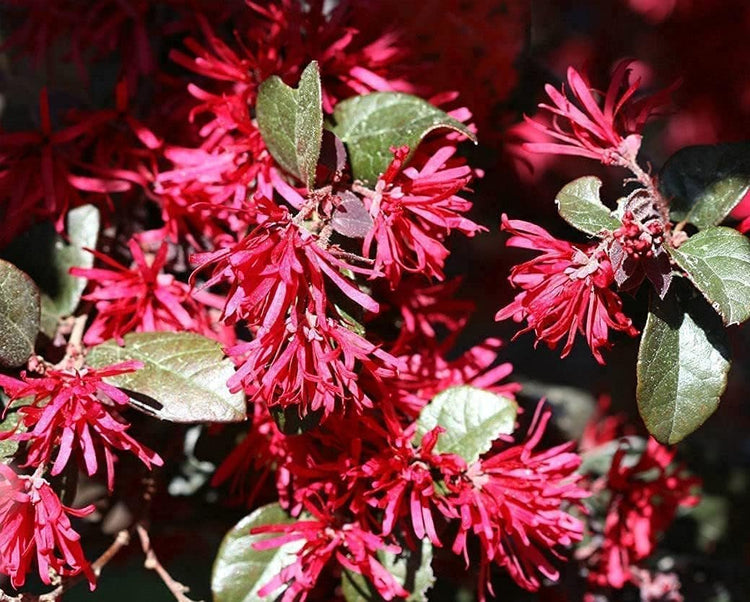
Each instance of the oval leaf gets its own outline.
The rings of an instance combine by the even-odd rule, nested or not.
[[[265,539],[268,535],[250,535],[250,529],[271,524],[290,524],[294,522],[276,502],[257,509],[237,523],[227,534],[222,542],[213,565],[211,587],[214,597],[214,602],[256,602],[261,600],[257,592],[282,570],[287,565],[294,561],[297,551],[304,545],[304,541],[294,541],[273,549],[258,551],[253,548],[253,543]],[[283,592],[281,588],[264,599],[273,600]]]
[[[702,145],[683,148],[672,156],[665,164],[660,173],[659,182],[662,193],[669,200],[671,207],[671,217],[676,221],[686,220],[701,229],[719,224],[743,198],[750,188],[750,142],[742,142],[714,145]]]
[[[68,242],[56,232],[54,224],[48,221],[37,224],[16,238],[3,251],[3,256],[24,271],[37,283],[41,293],[41,329],[50,338],[55,334],[59,318],[70,315],[76,310],[87,283],[85,278],[73,276],[69,273],[69,269],[74,266],[88,268],[93,266],[94,256],[83,248],[94,248],[97,242],[100,225],[100,211],[92,205],[85,205],[68,211],[67,220]],[[29,248],[34,248],[34,253],[28,253]]]
[[[688,277],[721,316],[725,324],[738,324],[750,318],[750,240],[736,230],[725,227],[713,227],[696,233],[678,248],[667,247],[674,260],[686,273]]]
[[[337,194],[339,202],[334,211],[331,223],[334,230],[344,236],[352,238],[365,238],[373,226],[373,220],[363,203],[361,199],[349,191],[343,191]]]
[[[572,226],[581,231],[591,235],[596,235],[604,231],[612,231],[620,227],[621,223],[600,200],[600,190],[602,183],[599,178],[592,176],[587,176],[576,179],[564,186],[557,196],[555,200],[560,216]]]
[[[0,259],[0,365],[7,367],[15,367],[24,364],[33,353],[35,341],[39,331],[40,317],[40,294],[32,279],[25,273],[10,263]]]
[[[378,559],[388,572],[395,577],[396,581],[410,593],[409,597],[404,600],[408,602],[427,602],[426,594],[435,582],[435,577],[431,565],[433,554],[432,545],[428,539],[424,539],[421,543],[421,550],[413,551],[406,549],[400,554],[395,554],[388,552],[377,552]],[[342,574],[342,592],[347,602],[379,602],[383,600],[369,580],[361,574],[345,569]]]
[[[316,168],[321,149],[323,126],[322,93],[318,63],[314,60],[304,69],[297,89],[289,87],[277,76],[273,76],[263,82],[259,88],[256,106],[256,114],[259,128],[264,141],[274,159],[287,171],[302,180],[310,191],[314,188]]]
[[[447,128],[460,132],[476,143],[475,135],[463,124],[421,98],[407,94],[392,92],[377,92],[344,100],[337,104],[333,114],[335,125],[332,130],[347,146],[354,178],[367,183],[375,183],[394,158],[390,148],[408,145],[411,153],[415,151],[420,142],[427,134],[436,129]]]
[[[489,450],[494,440],[502,434],[512,434],[514,427],[517,407],[514,401],[484,390],[470,386],[457,386],[445,390],[437,395],[423,408],[418,419],[414,442],[418,445],[425,433],[440,425],[446,430],[439,437],[434,453],[452,453],[460,455],[469,465],[477,460],[479,456]]]
[[[131,402],[134,407],[161,419],[176,422],[226,422],[241,421],[246,418],[244,394],[240,393],[230,393],[225,383],[234,372],[233,362],[226,358],[217,341],[192,333],[148,332],[127,334],[124,338],[125,346],[121,347],[112,339],[93,348],[86,361],[94,367],[100,367],[128,360],[142,361],[145,367],[135,372],[108,378],[107,382],[123,389],[131,395]]]
[[[686,299],[678,298],[672,289],[664,301],[654,298],[643,333],[638,356],[637,371],[637,396],[639,411],[649,432],[662,443],[674,444],[696,430],[716,409],[726,385],[730,362],[727,340],[723,327],[717,315],[697,293]]]
[[[57,273],[58,283],[57,291],[43,297],[43,312],[46,307],[53,310],[58,317],[71,315],[77,307],[87,283],[85,278],[73,276],[69,273],[71,267],[92,268],[94,263],[94,255],[83,248],[96,248],[100,225],[100,216],[99,211],[94,205],[85,205],[71,210],[67,216],[67,228],[69,243],[64,242],[61,237],[57,236],[55,242],[55,252],[53,258],[53,265]]]

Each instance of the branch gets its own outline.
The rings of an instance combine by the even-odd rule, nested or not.
[[[189,591],[188,587],[174,580],[160,563],[151,546],[148,532],[142,524],[137,524],[136,529],[141,542],[142,548],[146,557],[144,565],[147,569],[153,570],[157,573],[178,602],[195,602],[183,594]]]

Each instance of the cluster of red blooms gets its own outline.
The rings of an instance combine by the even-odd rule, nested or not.
[[[671,278],[672,267],[662,244],[671,225],[664,216],[663,203],[654,180],[640,168],[636,158],[641,145],[641,132],[649,116],[667,100],[670,89],[648,96],[636,98],[640,80],[630,81],[631,61],[625,59],[616,65],[607,91],[604,95],[591,88],[580,73],[571,67],[567,76],[575,102],[549,84],[545,89],[554,105],[540,104],[540,108],[552,116],[548,121],[541,115],[533,119],[526,116],[526,124],[551,140],[528,142],[522,145],[527,152],[579,156],[597,160],[605,165],[616,165],[629,169],[641,187],[629,196],[618,228],[598,233],[599,241],[582,247],[556,239],[537,225],[503,217],[501,228],[512,234],[506,245],[542,252],[540,256],[514,267],[509,278],[514,287],[523,289],[512,302],[497,313],[496,320],[511,318],[519,322],[526,319],[527,325],[520,333],[534,330],[537,342],[544,341],[551,349],[564,339],[562,358],[570,352],[577,332],[585,337],[595,359],[603,365],[601,350],[611,346],[610,328],[635,337],[638,333],[622,310],[622,301],[612,287],[615,283],[621,290],[633,290],[647,276],[662,297],[666,294]]]
[[[316,584],[329,559],[335,557],[341,567],[366,576],[382,597],[388,600],[409,595],[385,570],[375,553],[415,548],[417,541],[426,538],[437,548],[448,543],[455,554],[463,556],[468,565],[470,537],[476,536],[480,551],[479,592],[483,601],[486,586],[492,592],[489,569],[491,562],[506,568],[518,584],[530,590],[538,590],[542,577],[556,579],[559,573],[551,560],[583,537],[583,523],[567,512],[562,504],[576,505],[589,493],[579,485],[575,471],[581,462],[570,443],[543,451],[536,450],[551,414],[540,405],[525,442],[499,444],[471,465],[456,454],[434,452],[443,428],[437,427],[415,442],[413,424],[405,429],[395,415],[396,407],[380,412],[368,412],[353,420],[329,420],[321,430],[282,441],[286,451],[277,476],[280,498],[293,514],[306,511],[312,518],[287,525],[271,525],[254,529],[254,534],[276,533],[255,545],[263,550],[297,539],[305,542],[296,560],[261,589],[261,596],[289,582],[283,600],[304,599]]]
[[[437,452],[442,426],[415,438],[417,417],[435,395],[454,385],[472,385],[512,398],[519,386],[504,381],[512,367],[497,362],[501,341],[491,337],[455,358],[450,350],[467,322],[472,304],[452,299],[459,283],[445,281],[446,239],[453,231],[472,236],[484,229],[465,216],[472,204],[463,196],[478,173],[457,156],[458,135],[434,133],[418,148],[392,147],[392,161],[370,189],[353,180],[343,165],[311,190],[281,168],[267,147],[254,114],[260,84],[273,74],[292,84],[311,60],[319,62],[325,114],[346,98],[374,91],[416,92],[437,102],[454,103],[457,94],[410,83],[402,65],[410,50],[401,33],[375,32],[348,2],[297,1],[209,3],[191,0],[16,3],[25,23],[7,43],[42,56],[61,35],[68,36],[72,60],[86,73],[86,60],[120,49],[125,59],[112,110],[71,111],[57,128],[46,89],[41,93],[39,131],[0,133],[0,215],[4,225],[0,246],[37,221],[51,218],[62,232],[68,210],[86,203],[98,205],[115,235],[102,252],[91,250],[100,265],[71,271],[86,280],[91,315],[82,343],[89,347],[136,332],[165,331],[193,332],[219,340],[237,368],[226,386],[248,396],[250,431],[215,474],[214,485],[226,483],[250,505],[271,476],[280,504],[297,522],[258,528],[260,550],[302,540],[297,557],[259,590],[262,597],[285,585],[282,601],[304,600],[327,574],[342,569],[363,575],[385,600],[410,595],[382,563],[382,554],[416,549],[421,539],[470,561],[478,548],[480,599],[492,590],[490,566],[502,566],[520,586],[533,591],[560,575],[555,562],[584,537],[584,522],[571,513],[588,495],[572,443],[540,448],[551,413],[540,403],[524,440],[496,439],[491,449],[470,463],[458,454]],[[20,588],[35,559],[42,580],[84,572],[93,586],[94,576],[68,518],[91,512],[64,507],[43,476],[61,474],[72,457],[92,477],[105,462],[109,490],[113,489],[116,452],[131,452],[149,468],[163,460],[134,439],[122,414],[129,396],[102,380],[141,368],[133,361],[97,369],[44,364],[17,377],[0,375],[0,384],[21,416],[19,429],[3,436],[23,443],[21,468],[35,468],[34,476],[20,476],[4,464],[0,470],[0,570]],[[503,217],[502,227],[513,234],[509,245],[541,251],[542,255],[513,269],[512,280],[523,292],[496,317],[524,320],[539,339],[570,352],[576,332],[582,333],[600,363],[612,330],[637,334],[612,287],[617,278],[608,249],[598,244],[579,246],[556,240],[539,227]],[[569,79],[583,112],[550,88],[556,122],[546,130],[559,141],[535,150],[581,154],[607,163],[632,164],[640,144],[640,132],[656,101],[632,101],[637,82],[617,97],[628,72],[626,64],[618,68],[602,111],[576,72]],[[640,529],[638,500],[624,469],[608,478],[619,500],[615,510]],[[599,553],[609,556],[610,545],[629,551],[625,568],[643,558],[644,544],[611,529]],[[172,68],[159,71],[151,43],[160,36],[187,36],[181,49],[171,49]],[[294,437],[283,435],[273,417],[318,418],[318,426]],[[143,115],[136,109],[144,75],[152,78],[156,101]],[[375,326],[384,320],[401,327],[397,335],[380,334]],[[457,120],[470,123],[471,114],[463,107],[449,112]],[[640,247],[623,243],[628,233],[617,238],[627,255],[641,253]],[[614,455],[613,470],[620,470],[621,454]],[[174,77],[175,64],[188,73]],[[223,35],[230,21],[235,36]]]
[[[37,468],[32,477],[17,476],[9,466],[0,464],[3,480],[0,490],[1,543],[0,570],[11,577],[14,587],[21,587],[31,567],[35,549],[39,574],[44,583],[50,583],[50,570],[61,576],[72,575],[84,570],[93,590],[96,580],[81,548],[79,536],[72,528],[67,514],[80,517],[93,512],[93,505],[80,510],[64,507],[49,484],[41,475],[48,463],[52,462],[51,475],[61,474],[72,457],[91,475],[97,473],[102,455],[106,466],[108,489],[113,490],[114,483],[115,450],[132,452],[148,467],[163,464],[159,455],[140,444],[126,432],[129,426],[117,410],[128,405],[129,397],[120,390],[104,382],[103,378],[133,371],[142,366],[136,362],[128,362],[97,370],[90,369],[48,370],[42,376],[32,377],[22,373],[22,381],[0,374],[0,385],[9,396],[11,403],[22,400],[28,404],[18,408],[20,428],[0,434],[5,439],[10,438],[25,444],[25,460],[20,466]]]
[[[621,416],[604,416],[602,411],[608,408],[608,400],[601,399],[600,410],[586,427],[580,446],[584,458],[594,456],[615,444],[616,449],[606,474],[591,473],[587,475],[592,493],[591,506],[604,508],[603,514],[587,521],[591,542],[577,549],[577,556],[583,560],[588,569],[588,580],[591,588],[621,588],[628,582],[641,588],[643,599],[652,599],[644,592],[655,591],[653,575],[640,564],[653,553],[658,539],[673,521],[679,509],[692,507],[699,502],[695,492],[701,480],[687,474],[684,467],[674,461],[675,453],[651,437],[646,441],[627,432],[625,424]],[[662,585],[669,583],[671,588],[655,599],[683,600],[679,594],[679,580],[656,578]],[[668,593],[675,595],[667,598]]]

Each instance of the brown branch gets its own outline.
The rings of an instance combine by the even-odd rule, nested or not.
[[[159,561],[151,546],[149,536],[147,530],[142,524],[137,524],[136,529],[139,536],[144,553],[146,557],[144,565],[147,569],[153,570],[157,573],[178,602],[195,602],[183,594],[189,591],[189,588],[173,579]]]

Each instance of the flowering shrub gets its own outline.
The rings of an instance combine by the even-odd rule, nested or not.
[[[682,600],[681,577],[688,572],[667,555],[670,526],[688,513],[704,517],[700,479],[676,452],[716,410],[729,381],[731,337],[750,316],[750,249],[743,206],[750,187],[749,143],[736,141],[683,147],[655,167],[644,157],[661,140],[649,124],[675,110],[679,82],[669,81],[656,92],[639,77],[643,65],[631,59],[614,60],[602,93],[577,66],[568,66],[565,83],[548,83],[538,113],[521,117],[511,98],[525,87],[515,65],[528,13],[520,3],[429,2],[408,15],[403,2],[268,2],[8,0],[0,4],[9,69],[30,57],[39,106],[10,88],[0,141],[0,384],[4,414],[0,429],[0,575],[0,601],[55,600],[85,577],[91,588],[102,587],[133,536],[175,600],[189,602],[189,589],[170,575],[150,542],[160,523],[206,509],[226,535],[213,556],[210,590],[214,600],[418,600],[460,598],[470,588],[481,601],[538,592],[547,599],[615,600],[637,589],[642,600]],[[640,419],[612,413],[605,395],[575,416],[575,395],[557,399],[548,357],[515,377],[510,358],[529,332],[563,358],[591,366],[577,385],[601,365],[636,384],[625,408]],[[510,156],[526,165],[591,165],[591,171],[561,186],[554,203],[561,221],[504,198],[500,208],[494,187]],[[502,256],[508,271],[499,272],[468,244]],[[672,11],[629,2],[658,23]],[[510,319],[521,326],[509,345],[503,341]],[[444,34],[463,33],[443,56]],[[617,351],[638,342],[638,360]],[[535,185],[519,171],[506,181]],[[483,310],[498,323],[477,327]]]

